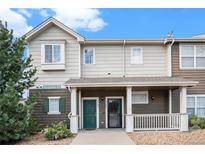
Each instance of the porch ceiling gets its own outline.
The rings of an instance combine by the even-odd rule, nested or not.
[[[105,78],[82,78],[74,79],[70,79],[64,84],[68,87],[126,87],[130,86],[135,87],[176,87],[184,86],[189,87],[196,86],[198,83],[198,81],[193,81],[178,77],[107,77]]]

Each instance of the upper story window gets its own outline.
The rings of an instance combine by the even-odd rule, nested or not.
[[[190,68],[192,69],[205,68],[205,45],[181,45],[180,48],[180,67],[183,68]]]
[[[65,70],[65,45],[64,43],[56,44],[49,43],[47,44],[42,44],[41,47],[41,66],[42,70]]]
[[[95,62],[95,53],[94,48],[85,48],[84,51],[84,64],[94,64]]]
[[[55,64],[64,63],[64,44],[42,44],[42,64]]]
[[[136,47],[135,47],[131,49],[131,64],[142,64],[143,62],[143,54],[142,51],[143,53],[142,48]]]
[[[132,104],[148,104],[148,91],[132,91]]]
[[[45,63],[60,63],[61,59],[61,54],[60,56],[61,51],[60,46],[59,44],[55,44],[51,45],[45,45]]]

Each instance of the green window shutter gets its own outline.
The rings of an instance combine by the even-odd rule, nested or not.
[[[59,112],[63,113],[64,111],[65,113],[65,105],[66,99],[64,98],[60,98],[59,103]]]
[[[43,111],[47,113],[48,111],[49,113],[49,99],[47,97],[45,100],[44,98]]]

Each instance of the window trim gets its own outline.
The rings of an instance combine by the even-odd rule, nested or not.
[[[56,114],[54,115],[58,114],[62,114],[61,113],[60,111],[50,111],[50,108],[49,108],[49,112],[47,114],[51,115],[52,114]],[[57,96],[59,97],[48,97],[49,101],[49,105],[50,107],[50,99],[58,99],[60,104],[60,98],[62,97]]]
[[[143,48],[141,47],[135,46],[137,47],[131,47],[130,56],[130,64],[143,64]],[[137,49],[135,48],[140,49],[141,53],[141,58],[140,56],[141,61],[137,62],[133,62],[132,59],[132,57],[133,49]]]
[[[85,47],[83,50],[83,64],[86,65],[91,65],[95,64],[95,48],[93,47]],[[93,49],[93,63],[87,64],[85,62],[85,50],[87,49]]]
[[[205,45],[201,45],[200,43],[200,45],[192,44],[180,44],[179,47],[179,61],[180,69],[183,70],[191,70],[189,69],[194,70],[204,70],[205,68],[205,67],[196,67],[196,57],[197,59],[196,52],[196,46],[205,46]],[[183,67],[182,64],[182,47],[184,46],[193,46],[194,48],[194,58],[193,56],[194,60],[194,67]],[[204,57],[205,59],[205,56],[201,56],[199,57]]]
[[[186,96],[189,97],[194,97],[194,102],[195,100],[194,105],[194,115],[197,115],[197,108],[198,110],[197,101],[197,97],[205,97],[205,94],[196,94],[198,95],[193,94],[190,94]],[[186,104],[186,113],[188,108]],[[205,117],[205,116],[204,115],[204,117]]]
[[[133,98],[133,94],[146,94],[147,100],[146,102],[133,102],[132,100],[132,104],[149,104],[149,91],[132,91],[132,96]]]
[[[41,44],[41,64],[46,65],[54,65],[65,64],[65,44],[63,43],[43,43],[45,44]],[[51,45],[52,47],[52,54],[53,52],[53,46],[56,45],[60,45],[60,62],[57,62],[53,63],[55,62],[50,63],[46,63],[45,60],[45,46],[47,45]]]

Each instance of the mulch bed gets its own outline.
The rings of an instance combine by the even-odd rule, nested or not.
[[[50,141],[45,139],[42,133],[37,133],[37,134],[27,137],[17,143],[16,145],[69,145],[75,137],[62,139],[58,140]]]
[[[143,145],[195,145],[200,144],[198,145],[205,144],[205,129],[200,129],[198,130],[194,130],[187,132],[174,132],[168,131],[164,132],[158,131],[154,131],[138,132],[128,133],[128,136],[136,143],[134,144]]]

